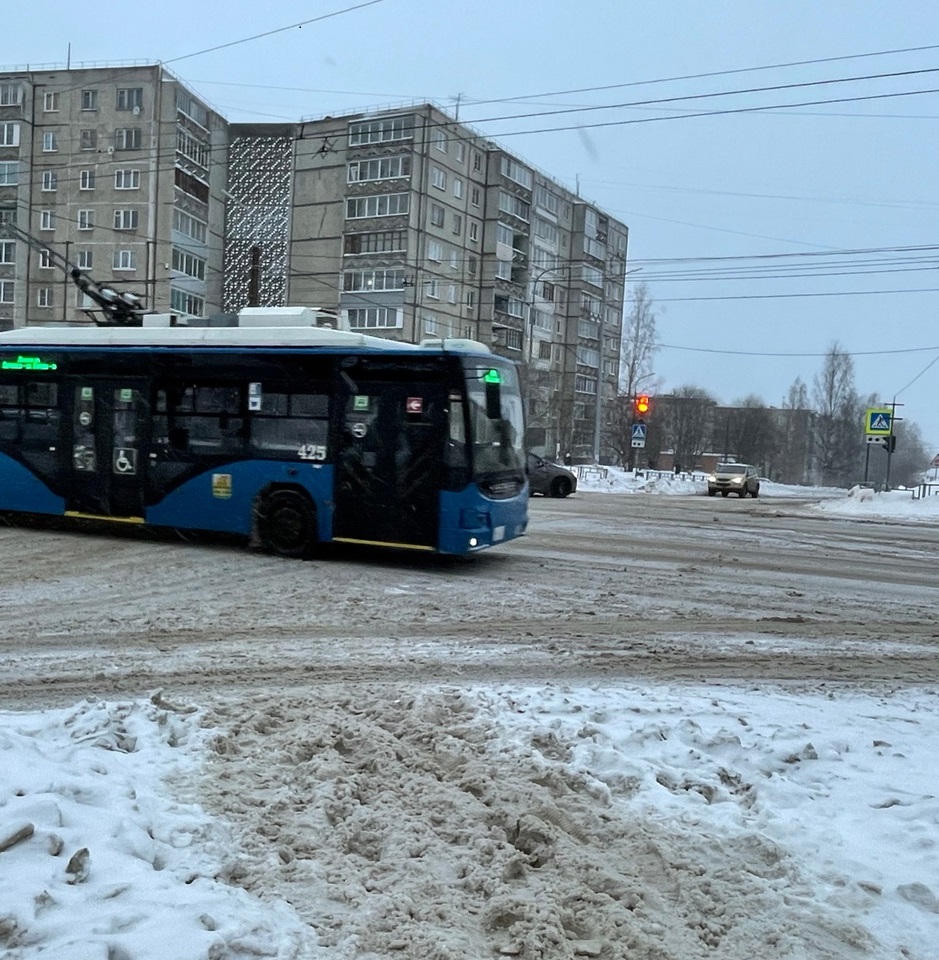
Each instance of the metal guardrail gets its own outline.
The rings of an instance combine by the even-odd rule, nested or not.
[[[934,495],[939,495],[939,482],[924,482],[912,488],[912,496],[914,500],[921,499],[927,496]]]

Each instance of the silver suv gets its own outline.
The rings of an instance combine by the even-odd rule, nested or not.
[[[714,496],[719,492],[725,498],[732,492],[743,498],[749,495],[755,498],[759,496],[760,484],[758,472],[754,466],[746,464],[732,463],[718,463],[713,473],[708,476],[708,496]]]

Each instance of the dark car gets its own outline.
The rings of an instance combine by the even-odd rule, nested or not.
[[[531,496],[537,494],[558,498],[564,498],[576,491],[577,481],[576,475],[566,468],[529,452],[527,463]]]

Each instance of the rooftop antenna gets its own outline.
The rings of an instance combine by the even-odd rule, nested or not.
[[[71,44],[69,41],[67,48],[67,69],[70,69],[71,55]]]

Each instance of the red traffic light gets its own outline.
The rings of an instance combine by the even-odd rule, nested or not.
[[[646,395],[639,395],[634,399],[635,412],[639,414],[644,414],[648,413],[651,407],[650,397]]]

